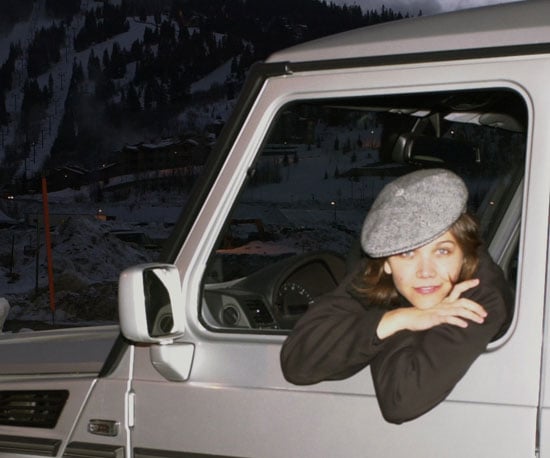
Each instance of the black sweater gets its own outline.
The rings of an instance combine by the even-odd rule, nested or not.
[[[386,309],[363,304],[348,292],[350,282],[359,272],[352,273],[332,294],[320,297],[299,321],[283,345],[281,352],[281,364],[285,378],[292,383],[300,385],[312,384],[325,380],[337,380],[351,376],[370,364],[377,397],[384,418],[389,422],[398,423],[414,419],[433,408],[445,398],[479,355],[485,351],[488,343],[508,325],[512,315],[514,296],[501,270],[484,250],[481,254],[478,270],[474,277],[480,279],[480,285],[465,292],[462,296],[472,300],[483,306],[488,314],[483,324],[470,322],[466,329],[450,325],[440,325],[425,331],[401,331],[383,340],[378,339],[375,332]],[[403,298],[404,306],[410,306]],[[365,269],[363,263],[359,270]]]

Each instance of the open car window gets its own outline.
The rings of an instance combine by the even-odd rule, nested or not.
[[[497,88],[492,90],[439,92],[321,100],[297,100],[283,107],[276,116],[212,253],[203,279],[201,318],[205,325],[213,330],[270,333],[290,330],[316,298],[333,290],[362,255],[358,241],[361,225],[372,203],[384,185],[399,176],[419,168],[442,167],[452,169],[464,179],[469,189],[469,208],[480,220],[484,239],[495,259],[500,262],[511,284],[515,283],[523,175],[525,166],[527,111],[523,98],[511,90]]]

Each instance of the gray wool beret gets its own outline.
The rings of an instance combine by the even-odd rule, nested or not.
[[[372,258],[386,257],[418,248],[436,239],[447,231],[466,209],[468,190],[462,179],[451,171],[443,169],[423,169],[399,177],[384,187],[374,202],[363,224],[361,235],[361,241],[364,251]]]

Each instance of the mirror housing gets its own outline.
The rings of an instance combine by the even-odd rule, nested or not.
[[[168,343],[184,334],[183,296],[179,271],[173,264],[149,263],[134,266],[126,269],[120,274],[118,295],[119,317],[122,334],[128,339],[135,342],[150,343]]]

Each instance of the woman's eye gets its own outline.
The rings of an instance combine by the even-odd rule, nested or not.
[[[401,253],[401,255],[400,256],[404,258],[409,258],[413,256],[414,255],[414,251],[409,251],[407,252]]]
[[[450,250],[446,248],[439,248],[438,250],[438,254],[445,255],[449,254],[450,252]]]

